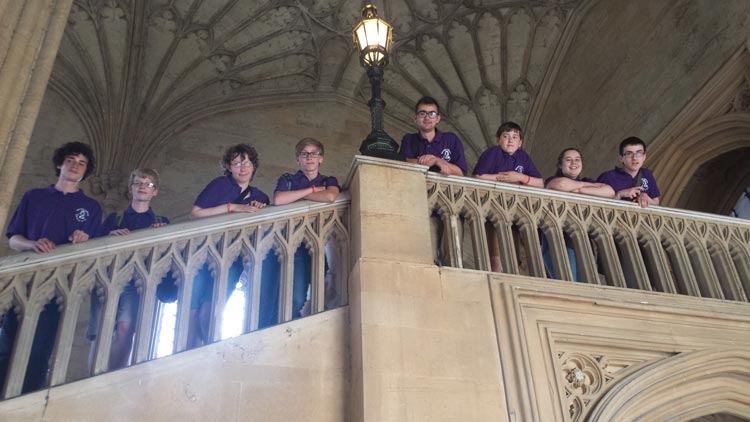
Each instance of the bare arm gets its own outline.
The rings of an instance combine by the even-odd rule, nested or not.
[[[650,198],[648,194],[644,192],[642,192],[637,196],[637,201],[642,208],[646,208],[650,205],[659,205],[659,197],[655,198]]]
[[[191,218],[201,218],[233,212],[256,212],[265,207],[267,205],[253,200],[249,205],[241,204],[230,204],[232,203],[223,204],[208,208],[202,208],[198,206],[193,206],[190,215]]]
[[[547,186],[548,189],[566,192],[573,192],[582,187],[583,187],[584,183],[579,181],[574,180],[567,177],[558,177],[551,179]]]
[[[37,253],[48,253],[55,249],[56,244],[46,238],[42,238],[35,241],[27,239],[25,236],[18,234],[9,237],[9,245],[13,250],[20,251],[27,251],[32,250]]]
[[[612,187],[606,184],[602,183],[590,183],[584,182],[585,185],[578,190],[579,193],[605,198],[614,198],[615,193]]]
[[[333,202],[337,197],[339,193],[339,187],[331,186],[325,188],[321,186],[312,186],[305,188],[296,190],[284,191],[275,191],[273,201],[274,205],[283,205],[291,203],[301,199],[305,199],[320,202]]]
[[[501,172],[495,175],[497,181],[508,183],[515,183],[523,185],[544,188],[544,182],[542,178],[535,177],[514,171],[508,171],[506,172]]]
[[[547,188],[560,191],[579,193],[594,196],[608,198],[613,198],[615,194],[614,190],[609,185],[602,183],[593,183],[573,180],[567,177],[556,177],[548,183]]]
[[[441,158],[431,154],[426,154],[417,158],[416,161],[419,164],[431,167],[436,166],[440,168],[440,173],[444,175],[452,175],[463,176],[463,172],[460,167]]]
[[[497,181],[497,175],[495,174],[481,174],[477,175],[474,175],[474,177],[480,179],[484,180]]]

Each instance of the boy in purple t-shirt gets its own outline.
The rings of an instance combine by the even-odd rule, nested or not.
[[[199,218],[237,212],[244,213],[257,212],[269,204],[269,197],[259,189],[250,185],[251,180],[259,166],[258,154],[254,147],[246,144],[238,144],[228,148],[222,157],[223,176],[218,177],[209,183],[198,196],[191,211],[190,218]],[[214,282],[207,264],[204,264],[195,277],[191,299],[190,322],[188,332],[188,349],[210,342],[209,324]],[[240,258],[229,268],[227,298],[231,296],[244,269]]]
[[[653,205],[658,205],[660,201],[660,193],[654,177],[650,170],[643,168],[646,158],[646,146],[644,141],[637,137],[628,137],[619,144],[619,157],[622,167],[616,167],[612,170],[603,173],[598,177],[597,182],[605,183],[611,186],[616,193],[615,198],[636,202],[643,208]]]
[[[109,235],[118,236],[128,235],[131,231],[149,228],[161,227],[168,224],[169,220],[165,217],[156,215],[150,205],[151,201],[159,192],[160,181],[158,171],[151,169],[146,168],[132,170],[128,180],[129,192],[131,196],[131,204],[122,212],[113,212],[107,216],[99,229],[99,236]],[[118,299],[118,305],[109,358],[109,369],[113,370],[125,367],[131,354],[140,298],[135,285],[135,280],[131,280],[124,288]],[[102,305],[96,293],[92,290],[87,337],[91,342],[90,365],[92,367],[97,337],[102,316]],[[172,282],[171,278],[165,282]]]
[[[434,98],[426,96],[420,99],[415,106],[415,112],[413,119],[419,132],[404,135],[401,141],[400,154],[409,162],[429,166],[431,171],[440,173],[444,175],[455,175],[462,176],[466,175],[467,167],[463,145],[459,138],[453,132],[441,132],[436,127],[441,119],[438,103]]]
[[[318,172],[324,159],[324,145],[314,138],[304,138],[298,142],[295,148],[296,161],[299,169],[295,174],[285,173],[278,180],[273,199],[274,205],[285,205],[303,199],[319,202],[333,202],[338,196],[340,192],[340,187],[336,178],[332,176],[325,176]],[[292,317],[296,318],[310,314],[310,303],[307,296],[310,285],[312,273],[311,259],[304,245],[300,245],[295,252],[294,261]],[[268,298],[267,302],[271,309],[274,308],[271,304],[279,293],[266,290],[268,294],[263,296]],[[268,318],[274,317],[265,312],[266,317],[262,316],[266,324],[273,323]],[[332,285],[326,285],[327,295],[334,294]]]
[[[521,127],[516,123],[509,121],[500,125],[496,133],[497,147],[490,147],[481,155],[473,172],[475,178],[537,187],[542,188],[544,182],[529,155],[521,149],[523,141]],[[487,221],[485,225],[487,236],[491,268],[492,272],[502,272],[502,263],[500,255],[500,246],[493,225]]]
[[[85,195],[80,188],[80,182],[90,175],[96,168],[92,149],[89,145],[78,142],[71,142],[63,145],[55,151],[52,159],[58,178],[56,183],[45,188],[33,189],[25,193],[11,219],[6,231],[10,247],[15,250],[42,253],[52,252],[58,245],[69,243],[82,243],[95,236],[101,220],[101,207],[95,200]],[[22,391],[24,393],[43,388],[46,383],[47,372],[59,321],[58,306],[53,302],[45,306],[39,317]],[[9,310],[3,317],[2,329],[0,335],[0,385],[4,380],[19,322],[14,312]]]
[[[497,147],[490,147],[480,156],[473,172],[474,177],[486,180],[525,185],[543,188],[543,180],[540,173],[536,168],[529,155],[521,149],[523,141],[521,128],[518,124],[509,121],[500,125],[496,133]]]

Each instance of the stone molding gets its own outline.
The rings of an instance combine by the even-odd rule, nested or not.
[[[750,52],[747,45],[743,45],[716,73],[695,96],[665,128],[653,140],[648,151],[652,169],[657,177],[667,175],[671,176],[659,178],[662,192],[666,193],[662,201],[662,205],[678,207],[684,202],[683,198],[691,189],[691,183],[696,172],[702,165],[723,154],[743,148],[750,148],[750,76]],[[722,187],[726,192],[721,203],[714,205],[714,212],[728,214],[741,193],[750,183],[750,174],[738,174],[743,180],[737,180],[731,185]]]

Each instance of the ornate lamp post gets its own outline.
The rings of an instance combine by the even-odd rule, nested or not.
[[[398,160],[403,160],[398,153],[398,144],[383,130],[383,111],[385,107],[385,103],[381,97],[381,85],[383,78],[384,67],[388,64],[392,38],[392,26],[378,17],[376,7],[372,5],[366,5],[362,13],[362,19],[352,31],[354,42],[360,53],[360,63],[367,69],[367,73],[372,89],[372,97],[368,103],[371,113],[371,132],[361,145],[359,152],[365,155]]]

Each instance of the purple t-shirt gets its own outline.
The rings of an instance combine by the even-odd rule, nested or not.
[[[68,237],[76,230],[81,230],[93,238],[97,233],[98,226],[101,222],[101,208],[97,201],[85,195],[82,190],[66,194],[56,189],[53,184],[46,188],[33,189],[26,192],[14,213],[6,230],[6,236],[9,238],[15,235],[22,235],[28,239],[34,241],[42,238],[46,238],[58,245],[69,243]]]
[[[441,158],[446,161],[459,167],[465,176],[467,172],[467,165],[465,157],[463,145],[459,138],[453,132],[442,132],[435,129],[436,134],[431,142],[422,137],[419,133],[415,133],[405,134],[401,141],[400,151],[400,155],[406,159],[414,159],[426,154],[430,154]],[[440,172],[439,166],[432,166],[428,171]]]
[[[209,183],[203,190],[195,200],[194,205],[203,208],[209,208],[228,203],[232,203],[238,198],[242,191],[239,185],[232,176],[220,176]],[[255,187],[251,187],[250,193],[242,200],[242,204],[249,205],[251,201],[255,201],[266,204],[270,203],[269,197],[259,189]]]
[[[340,187],[336,178],[332,176],[324,176],[320,174],[310,181],[300,169],[294,174],[286,173],[280,177],[279,177],[275,191],[287,191],[304,189],[312,186],[321,187],[325,187],[334,186],[340,189]]]
[[[138,230],[147,228],[156,223],[164,223],[169,224],[169,220],[165,217],[156,215],[150,207],[146,212],[140,213],[136,212],[130,205],[122,214],[118,225],[118,213],[112,213],[107,216],[101,226],[99,232],[100,236],[108,235],[111,231],[118,229]]]
[[[534,165],[529,155],[521,149],[517,150],[512,156],[496,145],[487,149],[480,157],[473,171],[473,175],[494,174],[509,171],[515,171],[532,177],[541,178],[541,174]]]
[[[651,171],[645,168],[640,168],[640,182],[636,179],[619,167],[615,167],[614,169],[603,173],[598,177],[597,182],[608,184],[613,188],[615,192],[637,186],[641,186],[643,192],[647,193],[652,199],[661,197],[657,184]],[[625,200],[631,200],[628,198],[622,198]]]

